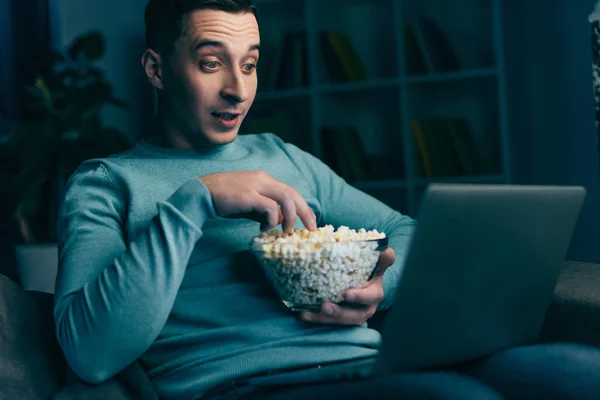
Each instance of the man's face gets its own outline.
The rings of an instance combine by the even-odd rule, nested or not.
[[[200,147],[213,144],[224,144],[233,141],[237,135],[241,124],[254,100],[257,88],[257,79],[256,66],[259,56],[258,46],[260,42],[259,30],[256,18],[252,13],[236,14],[213,10],[199,10],[188,14],[184,19],[182,25],[182,36],[176,41],[173,53],[163,66],[163,92],[167,107],[177,129],[192,147]]]

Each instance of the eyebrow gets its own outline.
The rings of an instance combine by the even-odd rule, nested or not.
[[[194,45],[194,51],[197,51],[205,47],[210,47],[223,48],[226,46],[221,42],[213,40],[202,40],[200,41]],[[249,45],[249,52],[253,51],[257,50],[256,51],[260,50],[260,44]]]

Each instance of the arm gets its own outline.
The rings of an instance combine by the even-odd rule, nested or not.
[[[395,291],[411,236],[415,225],[415,220],[392,209],[380,201],[348,184],[325,164],[316,158],[292,145],[285,143],[285,149],[297,166],[313,183],[317,196],[322,208],[322,214],[318,222],[320,226],[330,224],[335,226],[344,225],[354,229],[364,228],[368,230],[375,229],[386,234],[389,238],[389,244],[396,254],[395,261],[384,273],[383,280],[384,299],[379,306],[380,310],[386,309],[393,303]]]
[[[157,214],[146,229],[127,244],[123,229],[123,216],[126,211],[125,196],[115,184],[102,164],[89,162],[82,165],[69,182],[59,221],[59,244],[60,258],[54,309],[57,338],[72,369],[83,379],[91,383],[99,383],[111,377],[141,356],[156,338],[166,322],[185,272],[186,266],[195,244],[201,236],[204,221],[214,214],[210,193],[198,179],[189,180],[167,200],[157,204]]]

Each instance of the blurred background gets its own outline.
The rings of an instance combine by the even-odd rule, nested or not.
[[[600,182],[594,108],[589,16],[594,7],[594,0],[258,0],[262,40],[258,97],[241,133],[271,131],[322,159],[350,183],[370,193],[401,212],[416,217],[422,192],[431,181],[568,185],[583,185],[589,193],[567,258],[600,263]],[[155,98],[139,63],[144,48],[143,0],[0,0],[0,219],[0,273],[14,277],[20,248],[53,247],[56,212],[65,180],[81,161],[123,150],[140,138],[148,128]]]

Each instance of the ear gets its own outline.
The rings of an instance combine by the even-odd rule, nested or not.
[[[144,53],[142,57],[142,65],[144,69],[145,74],[150,83],[157,89],[162,90],[163,88],[162,78],[163,76],[163,72],[160,55],[152,49],[147,49]]]

